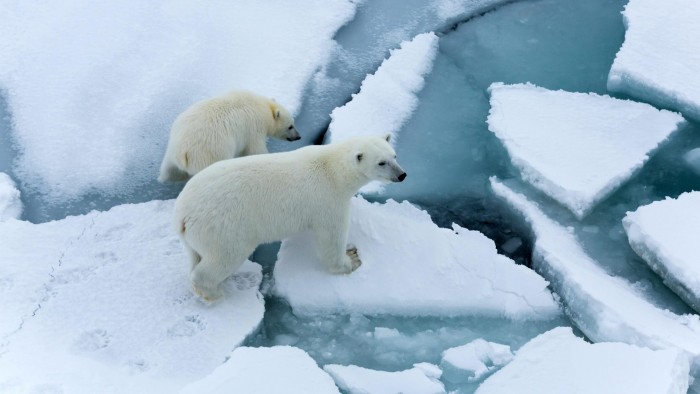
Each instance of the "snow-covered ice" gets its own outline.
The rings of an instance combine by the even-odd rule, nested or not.
[[[439,380],[442,371],[436,366],[428,363],[417,363],[410,369],[395,372],[379,371],[352,365],[347,366],[332,364],[324,366],[324,370],[329,373],[339,387],[351,394],[363,394],[367,393],[378,394],[393,394],[397,393],[408,394],[440,394],[445,393],[445,388]]]
[[[173,200],[118,206],[106,212],[93,211],[89,214],[41,224],[12,220],[0,224],[0,236],[3,240],[0,250],[0,297],[3,301],[2,336],[0,351],[0,391],[30,392],[39,388],[75,392],[170,392],[206,375],[225,360],[232,350],[257,328],[264,315],[264,302],[258,290],[262,277],[261,266],[248,262],[225,284],[226,299],[212,306],[203,305],[189,290],[188,263],[171,222]]]
[[[700,65],[700,53],[697,49],[697,44],[700,40],[700,3],[693,0],[671,0],[660,2],[653,0],[631,0],[626,6],[622,16],[626,30],[624,43],[616,56],[608,77],[608,90],[615,92],[622,92],[659,106],[671,108],[700,121],[700,80],[697,76]]]
[[[633,212],[628,212],[623,220],[623,224],[631,247],[658,274],[663,278],[665,284],[697,311],[700,311],[700,258],[697,247],[700,231],[700,191],[681,194],[677,199],[667,199],[655,202],[639,208]]]
[[[686,121],[678,114],[663,110],[658,110],[649,105],[590,93],[577,93],[549,90],[529,84],[506,85],[494,82],[489,88],[491,109],[487,120],[489,128],[504,144],[514,165],[520,170],[524,179],[570,209],[578,218],[582,218],[598,203],[614,191],[641,168],[654,150]]]
[[[21,215],[23,207],[20,197],[20,193],[12,179],[7,174],[0,172],[0,222],[4,221],[11,218],[18,219]]]
[[[355,94],[350,102],[333,110],[326,140],[330,143],[343,141],[353,137],[390,134],[392,138],[390,142],[395,145],[399,130],[408,119],[418,105],[417,93],[423,88],[425,75],[430,72],[438,47],[438,37],[433,33],[424,33],[409,41],[404,41],[399,49],[392,50],[390,55],[373,75],[368,75],[363,82],[359,93]],[[372,182],[361,189],[362,193],[380,192],[383,188],[380,182]]]
[[[689,384],[689,359],[679,351],[670,349],[656,350],[620,343],[605,343],[591,344],[575,336],[570,328],[559,327],[538,336],[518,350],[513,361],[487,379],[477,390],[477,394],[515,393],[522,394],[592,394],[616,394],[620,393],[651,394],[686,394]]]
[[[271,394],[275,393],[294,394],[317,394],[334,393],[339,394],[339,390],[335,385],[333,379],[317,365],[315,361],[305,352],[298,348],[287,346],[276,346],[267,348],[240,347],[234,350],[229,359],[206,377],[187,386],[179,393],[184,394],[199,394],[203,393],[212,394],[220,393]]]
[[[0,83],[12,116],[13,137],[20,150],[14,173],[22,183],[54,201],[78,198],[96,192],[114,195],[155,178],[170,126],[177,114],[194,102],[237,88],[245,88],[275,98],[293,113],[298,112],[307,82],[316,71],[328,61],[335,46],[332,36],[354,16],[356,4],[347,0],[309,0],[302,6],[294,2],[242,0],[232,4],[218,2],[192,3],[161,0],[145,2],[134,0],[100,4],[86,0],[50,5],[19,1],[5,2],[0,6],[3,22],[0,26]]]
[[[496,368],[504,365],[511,361],[513,357],[510,347],[506,345],[490,342],[481,339],[477,339],[467,344],[445,350],[442,354],[442,360],[440,365],[448,380],[457,381],[476,380],[480,379],[486,374]]]
[[[552,283],[553,290],[559,295],[572,322],[590,339],[596,342],[622,342],[655,349],[676,348],[683,350],[697,362],[700,355],[700,321],[697,315],[679,315],[659,308],[639,294],[630,283],[621,278],[610,275],[584,251],[575,236],[568,230],[545,215],[536,204],[499,181],[492,179],[491,185],[493,192],[522,214],[532,227],[535,235],[535,243],[533,253],[533,268]]]
[[[274,270],[275,292],[287,300],[296,313],[311,314],[338,311],[372,314],[393,314],[406,316],[427,315],[482,315],[518,318],[546,319],[556,316],[559,312],[545,280],[525,266],[517,265],[510,259],[497,253],[494,243],[482,234],[454,225],[453,229],[438,228],[428,214],[407,202],[400,203],[390,200],[386,204],[370,203],[356,196],[351,202],[351,221],[348,242],[357,246],[362,265],[350,275],[331,275],[316,255],[312,233],[305,233],[285,239],[282,243]]]

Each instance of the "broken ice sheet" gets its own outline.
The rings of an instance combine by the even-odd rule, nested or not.
[[[440,365],[447,379],[454,382],[472,381],[480,379],[486,374],[493,370],[506,364],[512,360],[513,354],[509,346],[501,344],[486,341],[482,339],[477,339],[467,344],[445,350],[442,355],[442,360]]]
[[[497,82],[489,87],[491,109],[487,120],[490,129],[501,141],[509,153],[512,162],[520,171],[524,179],[568,208],[580,219],[637,172],[645,163],[652,152],[685,122],[679,114],[654,108],[650,105],[593,94],[549,90],[529,84],[506,85]]]
[[[677,294],[695,310],[700,312],[700,269],[697,245],[700,233],[700,192],[683,193],[676,199],[667,199],[655,202],[639,208],[633,212],[628,212],[623,220],[623,224],[632,249],[657,273],[663,278],[665,284]]]
[[[173,200],[118,206],[106,212],[97,212],[42,224],[13,221],[0,223],[0,234],[10,242],[0,247],[0,269],[2,300],[11,300],[3,310],[0,355],[0,390],[27,392],[40,388],[59,388],[66,392],[158,392],[171,391],[205,375],[222,362],[261,322],[264,312],[264,302],[258,290],[262,277],[261,266],[248,262],[224,284],[226,296],[220,303],[207,307],[189,292],[188,263],[171,222]]]
[[[21,215],[23,207],[20,197],[20,193],[12,179],[7,174],[0,172],[0,222],[4,221],[11,218],[18,219]]]
[[[366,393],[379,394],[393,394],[397,393],[408,394],[445,394],[445,388],[439,380],[442,373],[437,366],[427,363],[417,363],[410,369],[395,372],[379,371],[352,365],[345,366],[332,364],[324,366],[324,370],[330,374],[340,388],[351,394],[362,394]]]

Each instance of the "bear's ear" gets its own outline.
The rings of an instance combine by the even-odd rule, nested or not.
[[[391,134],[389,133],[387,133],[384,137],[384,139],[388,142],[390,142],[391,138]]]
[[[356,156],[357,161],[360,162],[362,160],[363,156],[363,154],[362,153],[358,153]]]
[[[274,120],[278,120],[280,116],[280,111],[277,105],[274,101],[272,101],[268,103]]]
[[[278,110],[276,110],[274,114],[274,119],[277,120],[280,118],[280,111]]]

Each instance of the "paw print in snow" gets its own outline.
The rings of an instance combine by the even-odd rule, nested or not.
[[[193,336],[202,331],[206,328],[206,323],[197,315],[192,315],[190,316],[186,316],[184,320],[176,323],[170,328],[169,328],[167,332],[170,337],[188,337]]]
[[[233,280],[236,286],[237,290],[244,291],[253,288],[257,288],[261,280],[260,274],[253,272],[241,272],[233,275]]]
[[[74,345],[75,348],[80,351],[91,352],[99,350],[108,347],[111,341],[111,337],[108,332],[102,329],[96,329],[94,330],[86,331],[81,334],[76,341]]]

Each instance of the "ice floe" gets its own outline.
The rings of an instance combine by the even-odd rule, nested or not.
[[[379,371],[351,365],[346,366],[330,364],[325,366],[324,370],[330,374],[340,388],[351,394],[362,394],[366,393],[379,394],[393,394],[397,393],[408,394],[440,394],[445,393],[445,388],[439,380],[442,371],[436,366],[428,363],[417,363],[413,368],[395,372]]]
[[[538,336],[518,350],[514,359],[507,365],[487,379],[477,390],[477,394],[515,393],[522,394],[558,394],[562,393],[581,394],[595,393],[676,394],[686,393],[689,385],[689,359],[679,351],[670,349],[656,350],[620,343],[605,343],[591,344],[574,335],[570,328],[559,327]]]
[[[12,115],[13,137],[20,151],[14,170],[19,179],[53,201],[78,198],[88,193],[99,192],[113,195],[153,178],[167,139],[169,127],[179,112],[194,102],[237,88],[246,88],[277,99],[294,114],[299,110],[305,86],[313,74],[328,61],[335,45],[332,38],[338,29],[353,18],[356,2],[344,0],[311,0],[304,4],[242,0],[232,6],[227,3],[174,3],[162,0],[145,3],[134,0],[103,4],[80,0],[67,3],[49,5],[16,1],[2,5],[4,21],[0,27],[0,46],[3,50],[0,66],[0,82]]]
[[[23,207],[20,197],[20,193],[12,179],[7,174],[0,172],[0,222],[4,221],[11,218],[18,219],[21,215]]]
[[[537,319],[555,317],[559,312],[545,281],[531,270],[497,253],[494,243],[482,234],[453,225],[453,229],[438,228],[428,214],[407,202],[400,203],[390,200],[386,204],[370,203],[361,198],[353,198],[351,205],[351,222],[348,242],[357,246],[362,265],[350,275],[331,275],[315,253],[313,236],[308,233],[288,238],[282,242],[274,272],[275,293],[287,299],[296,313],[309,314],[338,311],[374,314],[419,315],[482,315]]]
[[[499,138],[506,148],[514,165],[520,170],[523,178],[571,210],[577,217],[582,218],[599,202],[605,198],[631,177],[642,167],[654,150],[685,122],[679,114],[663,110],[658,110],[649,105],[590,93],[577,93],[549,90],[529,84],[504,85],[496,82],[489,87],[491,109],[488,118],[489,129]]]
[[[658,274],[663,278],[665,284],[697,311],[700,311],[700,259],[697,249],[700,232],[700,192],[683,193],[676,199],[668,199],[651,203],[627,214],[623,220],[623,224],[631,247]]]
[[[409,41],[404,41],[399,49],[392,50],[390,55],[373,75],[368,75],[363,82],[359,93],[355,94],[350,102],[333,110],[326,140],[331,143],[342,141],[359,136],[380,135],[390,134],[392,138],[391,144],[395,144],[398,132],[419,104],[417,94],[423,88],[425,75],[430,72],[438,47],[438,37],[433,33],[424,33]],[[383,188],[381,183],[373,182],[360,189],[364,193],[380,192]]]
[[[339,394],[339,390],[335,385],[333,379],[317,365],[315,361],[304,351],[298,348],[287,346],[276,346],[267,348],[240,347],[234,350],[229,359],[206,377],[185,387],[180,394],[199,394],[203,393],[212,394],[221,393],[270,394],[274,393],[295,394],[317,394],[334,393]]]
[[[700,355],[700,321],[697,315],[679,315],[659,308],[643,297],[624,279],[610,275],[584,251],[574,235],[568,230],[544,214],[536,204],[499,181],[492,178],[491,185],[494,193],[522,214],[532,227],[535,237],[533,256],[533,268],[551,282],[553,289],[560,297],[571,320],[587,337],[596,342],[622,342],[656,349],[675,348],[683,350],[697,362]]]
[[[622,92],[660,106],[674,109],[689,117],[700,120],[700,80],[696,77],[700,66],[700,54],[697,50],[697,42],[700,42],[700,3],[693,0],[672,0],[660,2],[653,0],[630,0],[623,12],[623,19],[626,29],[624,42],[616,56],[608,77],[607,88],[614,92]]]
[[[477,339],[467,344],[445,350],[442,354],[442,360],[440,366],[448,379],[452,381],[471,381],[480,379],[486,374],[493,370],[506,364],[512,360],[513,354],[509,346],[501,344],[486,341],[482,339]]]
[[[262,277],[261,266],[248,262],[225,283],[226,299],[212,306],[203,305],[189,290],[188,263],[172,224],[172,201],[154,201],[142,204],[118,206],[106,212],[97,212],[42,224],[11,220],[0,224],[0,237],[4,240],[0,249],[0,296],[3,300],[2,339],[0,350],[0,391],[61,390],[67,392],[162,392],[175,390],[192,381],[203,377],[224,361],[231,351],[259,326],[264,314],[264,302],[258,290]]]

